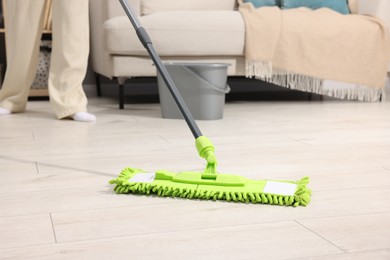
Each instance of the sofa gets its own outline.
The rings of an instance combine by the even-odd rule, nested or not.
[[[245,24],[242,16],[238,10],[236,0],[128,0],[143,26],[148,32],[156,49],[163,61],[168,62],[208,62],[229,63],[228,76],[245,76]],[[119,93],[119,106],[122,110],[124,106],[124,89],[127,79],[139,77],[156,77],[156,69],[146,51],[138,39],[118,0],[90,0],[91,39],[91,55],[92,69],[95,73],[98,95],[101,95],[100,83],[101,76],[117,80]],[[354,13],[358,12],[358,5],[357,0],[349,0],[350,10]]]

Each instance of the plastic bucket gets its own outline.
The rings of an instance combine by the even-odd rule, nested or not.
[[[220,63],[169,63],[164,64],[177,88],[184,100],[194,118],[200,120],[211,120],[222,119],[225,101],[225,94],[229,92],[230,88],[227,84],[227,69],[230,64]],[[183,118],[177,106],[159,72],[157,76],[162,118],[169,118],[178,119]]]

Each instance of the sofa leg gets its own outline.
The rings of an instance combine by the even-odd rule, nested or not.
[[[101,97],[101,79],[100,74],[96,73],[95,73],[95,80],[97,95],[99,97]]]
[[[124,90],[126,78],[122,77],[118,77],[120,78],[117,78],[119,89],[119,109],[124,109]]]
[[[119,109],[124,109],[124,85],[120,84],[119,87]]]

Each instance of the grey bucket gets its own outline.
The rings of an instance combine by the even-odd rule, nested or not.
[[[227,69],[230,64],[220,63],[166,63],[165,66],[182,97],[194,118],[198,120],[211,120],[222,119],[225,101],[225,94],[229,92],[230,88],[227,84]],[[159,72],[157,77],[162,116],[164,118],[178,119],[183,118],[177,106]]]

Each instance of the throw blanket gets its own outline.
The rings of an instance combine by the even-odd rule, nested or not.
[[[379,20],[373,17],[360,15],[343,15],[326,8],[312,10],[305,8],[282,10],[277,7],[264,7],[255,9],[252,4],[240,2],[239,10],[244,18],[246,26],[246,39],[245,52],[247,77],[253,77],[294,89],[337,97],[365,100],[369,101],[378,99],[384,92],[387,70],[390,63],[390,42],[389,31]],[[342,89],[323,90],[322,81],[324,79],[366,86],[348,90],[348,94]]]

